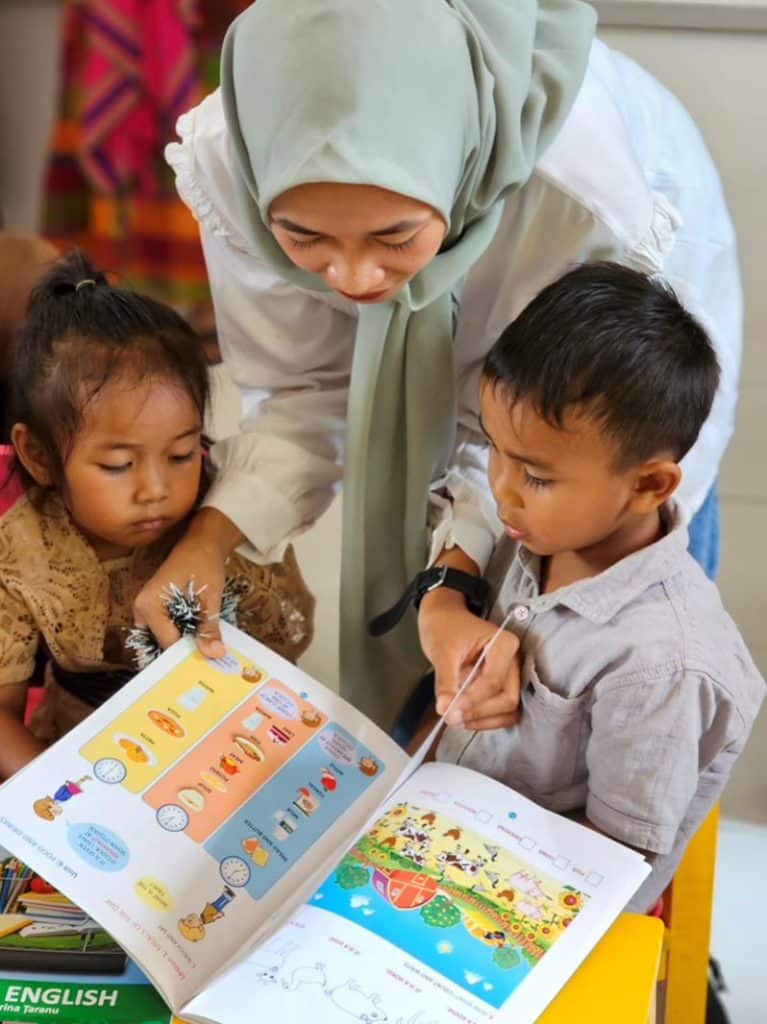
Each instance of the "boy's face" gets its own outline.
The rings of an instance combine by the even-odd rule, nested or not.
[[[528,400],[522,398],[511,404],[504,388],[483,381],[481,388],[481,422],[490,444],[489,480],[506,533],[536,555],[547,556],[569,551],[583,552],[600,544],[627,524],[633,518],[637,483],[640,473],[636,467],[622,472],[615,469],[617,451],[614,443],[603,435],[595,422],[575,411],[565,416],[564,429],[553,428],[542,419]]]

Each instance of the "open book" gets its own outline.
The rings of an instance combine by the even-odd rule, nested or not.
[[[477,1024],[481,1021],[533,1021],[593,947],[650,871],[640,854],[537,806],[494,781],[452,764],[417,764],[359,712],[290,664],[234,628],[222,627],[228,654],[214,661],[203,658],[189,639],[181,640],[84,722],[0,789],[0,842],[102,925],[143,969],[174,1012],[191,1021],[250,1024],[255,1017],[345,1023],[435,1024],[451,1019]]]

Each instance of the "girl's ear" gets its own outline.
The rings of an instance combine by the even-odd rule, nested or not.
[[[51,486],[53,481],[48,462],[43,447],[25,423],[15,423],[11,430],[11,440],[17,456],[24,468],[39,486]]]
[[[632,511],[638,514],[647,515],[666,502],[680,484],[682,474],[678,463],[670,458],[656,458],[648,461],[640,467],[635,480],[631,502]]]

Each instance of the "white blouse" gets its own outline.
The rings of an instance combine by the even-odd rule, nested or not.
[[[495,239],[468,276],[462,296],[454,347],[459,399],[459,434],[452,467],[432,489],[432,559],[445,546],[459,545],[483,569],[500,530],[485,476],[487,448],[478,426],[478,381],[483,358],[503,329],[542,288],[578,262],[613,259],[643,271],[661,273],[710,334],[721,364],[722,380],[714,407],[697,443],[682,463],[684,477],[677,499],[687,519],[699,508],[714,480],[733,427],[742,330],[741,296],[735,239],[716,171],[694,124],[678,102],[639,66],[596,40],[581,90],[561,132],[539,161],[530,181],[508,199]],[[239,215],[230,179],[230,160],[220,94],[216,91],[178,120],[179,143],[168,145],[166,155],[176,174],[179,193],[199,222],[223,358],[242,395],[243,417],[239,434],[213,446],[219,476],[206,501],[226,514],[248,538],[258,561],[279,558],[286,542],[310,526],[328,506],[341,481],[346,408],[358,307],[334,293],[306,291],[285,281],[266,265],[238,229]]]

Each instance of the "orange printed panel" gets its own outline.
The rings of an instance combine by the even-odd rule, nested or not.
[[[203,842],[239,807],[268,781],[292,757],[308,742],[327,721],[325,715],[281,682],[272,679],[232,713],[197,746],[178,762],[166,776],[144,794],[145,801],[156,810],[158,824],[171,831],[183,831],[197,842]]]

